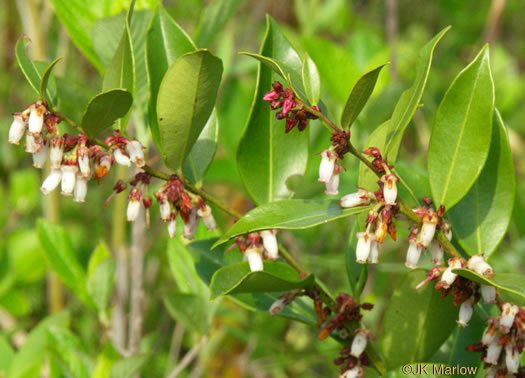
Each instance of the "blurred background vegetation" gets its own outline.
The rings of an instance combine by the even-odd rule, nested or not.
[[[322,81],[323,98],[333,119],[338,120],[345,100],[356,79],[367,70],[390,60],[390,66],[381,73],[372,99],[351,130],[354,143],[362,148],[371,131],[389,117],[400,94],[413,80],[415,62],[419,49],[447,24],[453,27],[437,47],[423,102],[406,134],[398,167],[400,173],[411,171],[421,176],[411,184],[419,195],[430,194],[426,178],[426,150],[436,109],[451,81],[487,41],[491,44],[491,61],[496,89],[496,104],[507,124],[517,171],[518,193],[510,230],[492,261],[497,271],[524,271],[525,249],[525,199],[519,194],[524,192],[525,84],[525,3],[520,1],[490,0],[451,0],[429,1],[403,0],[243,0],[220,34],[206,45],[223,60],[225,71],[218,101],[220,132],[217,154],[204,182],[205,188],[242,213],[254,206],[242,186],[236,166],[236,149],[252,103],[257,65],[255,60],[237,54],[242,51],[258,52],[265,30],[265,13],[272,15],[298,50],[309,54],[318,66]],[[0,195],[3,201],[0,211],[0,338],[14,344],[48,314],[66,307],[73,313],[72,330],[79,336],[93,357],[99,352],[105,337],[94,313],[87,310],[82,303],[65,289],[54,305],[51,292],[57,280],[48,277],[45,258],[36,233],[36,218],[45,217],[66,226],[79,259],[85,266],[92,251],[102,239],[115,249],[115,219],[126,215],[116,212],[113,204],[104,209],[103,202],[111,192],[115,179],[105,180],[100,186],[90,185],[87,204],[81,205],[62,198],[43,199],[39,189],[43,173],[33,168],[30,155],[7,143],[7,132],[14,112],[20,111],[37,99],[15,63],[14,45],[24,31],[32,40],[29,50],[33,59],[50,61],[59,56],[65,57],[57,68],[57,87],[71,99],[71,104],[63,102],[61,110],[77,121],[80,116],[73,103],[84,102],[96,93],[101,83],[97,71],[79,52],[54,13],[51,0],[5,0],[0,3]],[[208,340],[195,363],[185,371],[186,376],[235,377],[333,376],[337,369],[331,362],[338,354],[340,346],[333,340],[317,342],[317,330],[296,322],[247,311],[227,298],[218,303]],[[168,239],[164,224],[160,223],[154,206],[152,228],[147,231],[145,269],[146,309],[142,350],[153,354],[143,371],[147,377],[163,376],[167,365],[174,365],[173,356],[181,356],[197,342],[197,333],[176,324],[162,301],[162,294],[180,286],[173,274],[166,254]],[[343,262],[344,251],[351,247],[350,234],[351,220],[346,219],[320,227],[296,232],[281,232],[280,238],[305,267],[322,278],[335,293],[349,290]],[[384,251],[381,264],[372,268],[364,298],[376,306],[364,319],[374,334],[379,333],[383,309],[400,273],[405,271],[403,263],[406,243],[391,244]],[[288,183],[300,198],[324,197],[324,187],[317,183],[318,153],[328,145],[329,133],[316,121],[310,124],[311,156],[306,177],[292,177]],[[100,24],[119,18],[128,5],[128,0],[114,0],[94,13],[89,32],[98,42],[101,61],[109,57],[103,53],[119,37],[97,33]],[[207,1],[197,0],[163,1],[168,11],[189,35],[193,35]],[[358,163],[347,157],[340,190],[343,194],[355,190]],[[149,145],[149,159],[157,155],[148,133],[144,115],[134,114],[134,134]],[[155,0],[137,1],[137,8],[147,19]],[[223,214],[215,213],[223,230],[230,226]],[[399,224],[399,240],[405,240],[407,232]],[[130,230],[121,242],[126,245]],[[431,266],[428,256],[422,265]]]

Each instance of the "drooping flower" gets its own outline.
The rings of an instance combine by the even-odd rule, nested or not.
[[[112,159],[111,155],[107,154],[101,154],[95,159],[94,176],[95,180],[99,181],[104,177],[106,176],[110,169],[113,162]]]
[[[50,193],[60,184],[62,175],[62,171],[59,169],[51,169],[51,171],[44,181],[41,187],[41,190],[44,195],[46,195]]]
[[[519,307],[511,303],[506,303],[502,304],[501,313],[499,316],[499,329],[501,333],[507,334],[512,326],[514,322],[515,317],[519,310]]]
[[[484,331],[482,337],[482,344],[485,345],[489,345],[496,337],[498,333],[498,326],[497,328],[496,320],[492,318],[488,318],[488,325]]]
[[[20,141],[24,135],[25,132],[28,126],[25,117],[20,113],[15,113],[13,117],[13,121],[9,129],[8,142],[12,144],[19,145]]]
[[[38,152],[33,154],[32,156],[33,160],[33,165],[34,167],[39,169],[43,168],[45,163],[47,159],[48,152],[48,148],[47,144],[44,144],[42,148]]]
[[[472,317],[473,313],[473,303],[472,298],[469,298],[461,304],[459,312],[459,318],[457,322],[459,326],[463,327],[467,327],[469,322]]]
[[[35,134],[41,134],[44,123],[44,118],[45,108],[41,105],[36,105],[30,112],[28,124],[29,124],[29,132]]]
[[[336,159],[336,155],[333,151],[329,150],[323,150],[321,153],[321,158],[322,158],[319,169],[319,182],[328,183],[332,177],[334,171]]]
[[[379,262],[379,249],[380,243],[375,240],[372,240],[371,245],[370,254],[368,259],[368,263],[373,264],[378,264]]]
[[[454,269],[462,268],[464,264],[462,258],[452,258],[448,260],[448,267],[443,273],[440,280],[437,285],[439,287],[443,289],[448,289],[453,284],[457,277],[457,274],[452,272],[453,268]]]
[[[371,250],[371,246],[373,239],[375,242],[375,234],[370,234],[368,230],[365,232],[359,232],[356,234],[357,240],[358,238],[356,249],[356,263],[363,264],[367,262]]]
[[[467,268],[487,278],[491,278],[494,276],[494,272],[492,268],[485,260],[482,254],[478,254],[480,255],[475,255],[470,257],[467,263]]]
[[[507,342],[505,346],[505,360],[508,371],[509,372],[507,373],[514,374],[518,373],[518,371],[520,364],[520,355],[515,345],[514,346],[511,342]]]
[[[261,249],[257,246],[251,246],[246,249],[246,250],[244,254],[245,256],[248,261],[250,268],[251,271],[262,271],[265,269],[264,268]]]
[[[363,189],[359,188],[357,192],[346,195],[342,197],[339,201],[339,206],[342,208],[350,208],[363,205],[366,205],[370,203],[369,192]]]
[[[278,257],[278,245],[275,233],[275,231],[271,230],[264,230],[260,232],[260,233],[263,244],[264,247],[267,253],[267,257],[272,260],[276,260]]]
[[[356,333],[352,342],[350,354],[355,357],[359,358],[367,346],[368,334],[364,329],[357,329]]]
[[[126,152],[129,156],[129,159],[138,167],[143,167],[145,164],[144,153],[142,144],[138,141],[137,140],[133,140],[128,143],[127,143],[125,148]]]
[[[213,231],[217,228],[215,219],[214,219],[211,208],[207,205],[205,204],[197,210],[197,214],[202,220],[208,231]]]
[[[484,359],[485,362],[493,365],[497,365],[498,363],[499,357],[503,348],[503,346],[499,341],[499,337],[495,337],[488,345],[486,355]]]
[[[127,210],[127,218],[128,222],[134,222],[137,220],[140,213],[141,203],[142,192],[141,190],[137,188],[133,188],[130,192],[129,196],[129,200]]]
[[[76,183],[74,189],[73,196],[73,200],[74,202],[78,202],[80,203],[85,202],[85,198],[87,194],[87,192],[88,182],[89,178],[85,178],[80,175],[77,175]]]
[[[175,238],[176,234],[176,213],[174,212],[172,212],[168,224],[168,233],[170,238]]]
[[[51,167],[57,169],[61,167],[63,156],[63,150],[64,138],[61,136],[57,136],[52,139],[51,138],[50,159]]]
[[[113,153],[113,156],[116,162],[121,165],[129,167],[131,164],[130,158],[126,155],[123,152],[120,148],[116,148]]]
[[[494,286],[488,285],[481,285],[481,294],[485,304],[491,304],[496,303],[496,289]]]
[[[193,209],[190,214],[188,222],[184,223],[184,228],[183,235],[185,238],[190,240],[193,239],[198,227],[198,223],[199,217],[198,219],[197,210]]]
[[[398,177],[394,174],[387,174],[383,176],[382,175],[381,180],[384,184],[383,189],[383,194],[386,205],[393,205],[396,203],[397,195],[397,185]]]
[[[418,241],[424,248],[428,248],[434,237],[438,221],[438,217],[433,209],[428,209],[425,215],[422,220],[421,230],[418,236]]]
[[[325,183],[326,187],[325,194],[330,195],[335,195],[339,194],[338,189],[340,181],[340,166],[336,165],[334,168],[334,171],[329,181]]]
[[[413,240],[409,240],[409,247],[407,252],[405,266],[411,269],[414,269],[418,267],[418,263],[421,256],[422,247],[418,244],[416,240],[412,239]]]
[[[63,164],[61,167],[62,174],[61,185],[61,194],[67,196],[71,196],[73,192],[76,182],[76,178],[78,170],[79,170],[77,165],[73,163],[68,164]]]

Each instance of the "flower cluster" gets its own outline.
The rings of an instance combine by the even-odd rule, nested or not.
[[[202,198],[186,190],[183,181],[177,175],[173,175],[154,195],[159,204],[161,221],[168,223],[168,232],[170,237],[174,239],[176,232],[176,218],[178,214],[184,223],[184,229],[183,234],[186,239],[193,239],[199,223],[200,218],[208,230],[213,232],[216,228],[216,223],[210,207],[206,204]]]
[[[246,235],[242,235],[237,238],[235,242],[229,250],[237,246],[240,252],[244,254],[244,258],[248,261],[251,271],[264,271],[263,259],[275,261],[278,257],[278,249],[279,251],[275,230],[264,230],[259,232],[254,232]]]
[[[509,374],[521,377],[525,375],[525,367],[520,367],[520,355],[523,351],[524,347],[525,333],[525,311],[512,303],[503,303],[499,305],[500,311],[500,315],[496,318],[489,318],[487,321],[488,324],[482,336],[481,343],[474,344],[467,347],[467,351],[482,352],[481,359],[485,362],[485,366],[487,377],[502,377]]]
[[[332,133],[332,144],[328,149],[321,152],[321,161],[319,169],[319,177],[318,181],[325,183],[326,188],[325,193],[328,195],[337,195],[340,180],[339,175],[341,168],[340,162],[348,151],[349,146],[350,132],[349,130],[345,131],[337,130]]]
[[[304,109],[301,102],[296,98],[295,92],[287,88],[283,89],[282,83],[275,81],[272,85],[272,90],[264,95],[263,100],[269,102],[270,106],[272,110],[278,110],[275,115],[278,120],[286,119],[285,128],[286,133],[290,132],[297,124],[298,131],[302,131],[307,127],[309,119],[317,119],[317,117]],[[320,112],[320,109],[314,105],[313,110]]]

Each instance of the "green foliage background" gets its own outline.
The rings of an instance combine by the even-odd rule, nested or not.
[[[236,52],[257,52],[264,36],[266,12],[273,16],[298,51],[308,53],[320,71],[322,98],[334,120],[339,118],[350,89],[361,74],[387,61],[397,62],[383,69],[372,97],[352,127],[353,140],[361,147],[375,128],[390,117],[400,93],[412,83],[418,50],[446,25],[453,25],[436,50],[429,79],[422,101],[424,107],[418,109],[406,132],[398,162],[399,171],[419,173],[411,184],[419,195],[430,194],[426,181],[426,157],[430,132],[438,106],[452,80],[480,49],[488,35],[491,1],[399,1],[396,17],[398,25],[395,45],[388,41],[385,25],[386,10],[383,1],[310,0],[282,1],[277,0],[239,1],[233,17],[227,18],[219,33],[210,33],[208,24],[198,24],[207,1],[180,0],[163,2],[169,13],[196,42],[198,47],[207,47],[223,60],[224,70],[217,106],[219,129],[217,153],[204,180],[205,188],[242,213],[255,206],[243,188],[236,161],[237,147],[247,120],[255,87],[257,61]],[[0,2],[0,192],[3,204],[0,208],[0,312],[16,322],[8,330],[0,322],[0,371],[12,361],[2,345],[16,333],[30,331],[49,314],[46,293],[47,262],[39,240],[36,219],[45,215],[47,205],[39,190],[43,173],[31,167],[31,157],[6,142],[12,112],[19,111],[37,99],[15,63],[14,47],[20,34],[25,31],[33,41],[30,50],[35,58],[50,61],[59,56],[65,57],[56,67],[58,90],[67,93],[68,103],[63,103],[63,111],[79,122],[82,115],[77,106],[97,94],[101,84],[97,70],[110,60],[117,45],[120,32],[109,35],[97,34],[101,24],[121,20],[128,5],[125,0],[109,2],[110,6],[96,9],[85,31],[93,38],[95,67],[86,60],[71,41],[54,12],[52,1]],[[194,329],[179,316],[175,316],[187,329],[182,342],[183,351],[194,345],[202,329],[210,328],[209,341],[199,356],[197,364],[185,372],[186,376],[205,372],[205,376],[333,376],[337,369],[332,363],[340,347],[333,339],[318,343],[315,329],[301,323],[246,311],[234,301],[224,299],[203,305],[215,307],[216,315]],[[508,1],[504,9],[490,52],[496,92],[496,104],[508,129],[517,175],[517,194],[510,231],[491,260],[496,271],[525,273],[525,199],[520,194],[525,190],[525,106],[525,25],[522,20],[525,3]],[[147,302],[142,352],[152,355],[142,367],[144,376],[162,376],[166,368],[175,321],[169,295],[191,292],[184,286],[173,260],[185,259],[169,245],[165,226],[158,221],[158,211],[154,205],[152,214],[153,226],[147,233],[145,271]],[[306,269],[323,279],[335,292],[350,291],[342,262],[345,251],[352,246],[351,220],[346,218],[315,228],[282,232],[280,237]],[[65,227],[77,260],[86,270],[92,252],[101,241],[111,242],[114,204],[104,209],[103,202],[111,191],[115,179],[105,179],[100,186],[90,185],[86,206],[59,199],[60,223]],[[363,299],[375,303],[374,311],[366,314],[364,321],[378,336],[381,332],[382,316],[396,282],[405,270],[403,262],[406,244],[387,245],[380,265],[369,270],[370,280],[363,293]],[[66,289],[66,306],[71,315],[70,330],[78,336],[86,353],[94,359],[111,356],[103,347],[106,337],[95,312]],[[306,175],[292,177],[287,185],[299,198],[325,198],[322,186],[317,183],[318,153],[327,146],[328,135],[317,121],[310,124],[310,159]],[[156,155],[145,114],[132,114],[135,135],[151,147],[150,157]],[[354,190],[360,166],[348,157],[340,189],[343,194]],[[38,32],[33,30],[22,6],[26,3],[39,7]],[[137,1],[136,20],[147,18],[154,1]],[[135,101],[147,103],[147,83],[137,79]],[[450,339],[436,356],[435,361],[446,358]],[[217,210],[216,216],[223,231],[230,226]],[[190,298],[173,297],[174,304],[184,300],[198,307]],[[407,231],[400,227],[399,240],[406,239]],[[64,337],[60,330],[52,333],[54,338]],[[145,62],[137,62],[137,70],[144,69]],[[427,258],[422,266],[431,266]],[[213,236],[201,230],[202,236]]]

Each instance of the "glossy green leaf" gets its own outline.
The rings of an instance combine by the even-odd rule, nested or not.
[[[72,376],[80,378],[86,378],[90,377],[89,373],[89,369],[86,362],[91,362],[89,359],[87,354],[78,337],[70,331],[64,328],[52,326],[47,329],[49,346],[56,358],[61,361],[67,370]]]
[[[186,54],[176,60],[169,68],[160,85],[157,103],[157,112],[159,123],[161,142],[164,160],[169,167],[174,170],[179,170],[204,127],[213,109],[222,73],[222,62],[206,50],[198,50],[198,51]]]
[[[135,68],[135,64],[130,27],[135,0],[132,0],[129,8],[125,22],[125,27],[117,49],[111,61],[107,67],[104,76],[102,87],[104,92],[113,89],[124,89],[128,91],[133,95],[135,94],[136,79]],[[124,132],[131,112],[130,110],[126,115],[117,121],[117,127]]]
[[[40,219],[37,226],[39,238],[47,259],[51,267],[57,274],[67,287],[73,291],[84,303],[91,307],[94,305],[86,289],[86,275],[75,254],[69,237],[66,230],[62,227],[44,220]]]
[[[88,263],[87,276],[89,280],[92,277],[97,266],[103,261],[111,257],[111,254],[107,246],[104,242],[99,242],[99,243],[92,253]]]
[[[477,180],[464,198],[448,212],[450,221],[456,236],[461,246],[471,255],[482,253],[487,257],[493,253],[505,235],[511,219],[516,187],[513,158],[505,128],[500,115],[496,111],[494,118],[491,145],[486,163]]]
[[[258,60],[261,63],[272,70],[276,73],[283,79],[287,81],[290,86],[292,84],[291,83],[288,79],[288,77],[278,62],[271,58],[258,54],[245,52],[241,52],[240,55],[246,55]]]
[[[320,99],[321,91],[321,82],[319,74],[317,67],[311,58],[306,54],[303,61],[302,74],[302,78],[304,89],[305,87],[306,96],[311,105],[317,105]]]
[[[428,284],[417,290],[415,286],[426,278],[426,273],[422,268],[407,273],[400,280],[386,309],[383,321],[380,342],[386,365],[389,370],[398,366],[415,361],[426,361],[434,354],[457,326],[456,322],[459,309],[453,306],[451,296],[442,299],[441,293]]]
[[[151,356],[147,355],[136,355],[122,360],[114,363],[111,369],[111,378],[132,378],[135,374],[139,372],[143,365],[145,365]]]
[[[196,42],[199,47],[208,47],[213,41],[224,27],[228,21],[234,14],[239,5],[242,0],[214,0],[207,5],[202,12],[194,37]]]
[[[51,93],[48,87],[49,80],[51,76],[52,71],[54,67],[63,57],[59,57],[49,64],[49,65],[44,72],[41,78],[40,85],[40,97],[47,100],[46,101],[53,109],[56,105],[56,98],[51,96]]]
[[[264,271],[251,272],[248,262],[243,262],[226,266],[216,271],[212,278],[210,285],[211,298],[212,300],[220,296],[225,295],[239,293],[278,292],[288,291],[294,289],[309,288],[313,286],[315,279],[312,274],[303,279],[300,276],[290,265],[279,262],[271,261],[264,261]]]
[[[356,292],[356,286],[360,276],[363,272],[363,270],[366,264],[356,264],[355,251],[357,243],[357,239],[356,234],[359,230],[359,225],[357,219],[353,219],[352,226],[348,234],[348,238],[347,245],[345,249],[345,266],[348,280],[351,290],[351,294],[353,297],[357,297]]]
[[[100,134],[105,129],[111,126],[114,122],[123,117],[127,114],[131,107],[133,100],[131,93],[129,91],[120,89],[112,89],[97,95],[90,100],[84,113],[82,118],[81,125],[83,129],[89,137],[94,137]]]
[[[192,256],[187,247],[182,240],[181,236],[168,240],[167,253],[170,269],[177,286],[178,291],[185,294],[198,294],[202,296],[207,295],[208,289],[201,280],[194,267]]]
[[[437,44],[450,28],[450,25],[440,32],[420,50],[415,69],[415,79],[413,85],[402,94],[393,112],[391,119],[391,128],[388,133],[385,146],[386,154],[389,154],[391,149],[399,144],[405,130],[419,105],[428,78],[434,50]]]
[[[71,39],[74,43],[92,64],[101,72],[103,72],[103,67],[101,61],[94,51],[93,44],[90,37],[90,30],[95,22],[101,15],[93,5],[94,2],[81,0],[51,0],[55,13],[67,31]]]
[[[207,332],[211,324],[208,310],[209,302],[205,302],[202,297],[194,294],[174,293],[166,293],[163,297],[164,303],[170,314],[176,321],[181,323],[188,329],[194,330],[202,334]]]
[[[107,321],[105,318],[107,306],[112,293],[115,280],[115,274],[116,266],[115,261],[111,258],[107,258],[99,263],[94,270],[92,276],[88,277],[87,286],[87,290],[102,317],[102,320]]]
[[[15,47],[15,54],[18,65],[20,69],[31,86],[35,90],[38,95],[40,95],[40,88],[41,76],[33,63],[26,54],[25,49],[25,45],[31,40],[24,33],[18,40]]]
[[[211,252],[211,247],[218,240],[214,238],[212,239],[202,240],[190,243],[188,246],[194,260],[196,271],[204,282],[209,286],[215,272],[224,267],[231,264],[236,264],[242,262],[242,254],[236,251],[225,254],[225,246],[220,246]],[[254,311],[267,312],[273,303],[278,299],[278,295],[267,293],[245,293],[241,294],[233,294],[228,297],[250,311]],[[309,301],[302,298],[296,298],[291,304],[287,305],[279,315],[288,318],[312,325],[316,323],[316,316]]]
[[[274,202],[262,205],[250,211],[234,224],[219,240],[216,245],[221,244],[234,237],[251,232],[269,229],[302,229],[312,227],[342,218],[368,211],[372,207],[366,206],[345,209],[341,209],[337,200],[313,200],[293,199]]]
[[[375,86],[378,77],[381,70],[385,65],[385,63],[362,75],[354,85],[345,104],[341,118],[341,127],[344,129],[349,129],[364,107],[371,95]]]
[[[184,176],[190,179],[194,183],[198,185],[202,184],[203,177],[212,161],[215,155],[218,140],[219,130],[219,123],[216,109],[214,109],[211,115],[188,156],[184,162],[183,167]]]
[[[525,276],[519,274],[509,273],[496,273],[493,278],[489,279],[482,276],[468,269],[460,268],[462,269],[454,269],[453,272],[470,280],[482,285],[489,285],[494,286],[498,289],[498,293],[502,300],[505,301],[512,302],[520,306],[525,306]]]
[[[256,89],[250,114],[238,147],[237,156],[237,162],[240,175],[246,189],[256,203],[261,204],[283,199],[290,198],[293,194],[286,185],[286,181],[290,176],[304,174],[307,166],[308,156],[308,131],[299,132],[296,127],[289,134],[284,133],[285,121],[277,121],[267,102],[262,101],[264,94],[271,90],[275,78],[271,69],[259,63]],[[290,75],[292,82],[301,84],[302,61],[296,52],[279,30],[274,20],[268,17],[266,34],[259,54],[277,63],[284,71],[283,75]]]
[[[104,346],[102,351],[98,354],[95,366],[92,373],[91,378],[110,378],[111,369],[114,363],[121,359],[120,355],[114,348],[110,342],[107,342]]]
[[[68,312],[61,312],[50,316],[41,321],[29,334],[24,344],[18,351],[11,362],[8,378],[20,378],[39,377],[40,367],[44,360],[46,353],[46,348],[48,344],[48,338],[47,331],[51,326],[68,327],[70,320],[70,316]]]
[[[455,79],[447,91],[438,109],[429,144],[428,163],[429,179],[433,197],[436,206],[443,205],[449,210],[466,195],[478,177],[486,161],[490,147],[491,140],[494,102],[494,86],[490,69],[488,44],[486,45],[475,58]]]
[[[175,61],[178,58],[184,54],[196,50],[195,46],[189,37],[171,17],[163,7],[159,5],[154,14],[147,34],[146,45],[146,65],[148,74],[150,89],[150,99],[148,109],[150,125],[152,136],[157,147],[161,152],[160,134],[157,116],[157,101],[159,88],[162,80],[167,70]]]
[[[8,341],[3,335],[0,335],[0,376],[6,376],[12,361],[14,357],[15,353]]]

